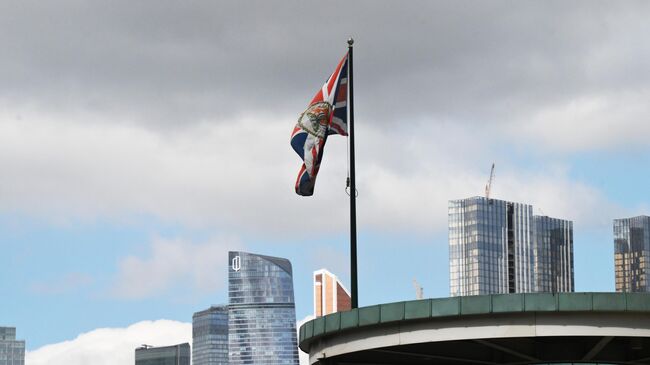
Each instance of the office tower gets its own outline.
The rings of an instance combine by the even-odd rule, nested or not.
[[[212,306],[205,310],[194,313],[192,320],[193,328],[192,361],[193,365],[228,365],[228,305],[221,306]]]
[[[346,311],[351,309],[351,299],[349,291],[343,285],[337,277],[326,269],[321,269],[313,272],[314,298],[314,316],[319,317],[339,311]]]
[[[16,340],[16,331],[15,327],[0,327],[0,365],[25,365],[25,340]]]
[[[574,292],[573,253],[573,225],[571,221],[543,216],[534,216],[535,227],[535,265],[534,272],[537,279],[535,290],[537,292]]]
[[[135,350],[135,365],[190,365],[190,346],[187,342],[182,344],[162,347],[153,347],[145,345]]]
[[[291,263],[285,259],[237,251],[229,253],[229,364],[234,365],[246,364],[251,365],[298,365],[298,353],[296,333],[296,323]]]
[[[629,218],[615,219],[613,225],[615,252],[615,282],[617,292],[646,292],[650,291],[650,284],[648,280],[648,266],[650,263],[650,217],[646,216],[639,216]]]
[[[452,296],[532,292],[573,291],[573,233],[571,221],[533,215],[532,205],[480,197],[473,197],[449,202],[450,291]]]

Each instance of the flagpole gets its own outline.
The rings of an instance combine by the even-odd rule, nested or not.
[[[349,107],[349,129],[350,167],[350,232],[350,249],[351,271],[351,309],[359,308],[358,307],[357,249],[356,216],[356,196],[355,173],[355,160],[354,137],[354,110],[353,87],[353,46],[354,40],[350,37],[347,42],[348,44],[348,75]]]

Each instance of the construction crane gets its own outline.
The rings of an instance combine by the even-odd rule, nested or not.
[[[415,289],[416,293],[416,299],[418,299],[419,300],[424,298],[422,286],[418,283],[416,279],[414,277],[413,281],[413,285]]]
[[[496,164],[492,163],[490,175],[489,179],[485,187],[485,197],[489,202],[491,190],[491,186],[494,178],[495,165]]]

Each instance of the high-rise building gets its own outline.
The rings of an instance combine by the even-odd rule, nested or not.
[[[617,292],[646,292],[650,291],[649,273],[650,257],[650,217],[646,216],[639,216],[629,218],[615,219],[613,225],[615,252],[615,283]]]
[[[343,285],[337,277],[326,269],[321,269],[313,272],[314,298],[314,316],[319,317],[339,311],[346,311],[351,309],[351,299],[349,291]]]
[[[574,292],[573,243],[573,226],[571,221],[543,216],[533,216],[535,224],[535,245],[534,260],[535,264],[534,273],[536,280],[535,292]]]
[[[573,230],[571,221],[541,216],[533,216],[533,205],[479,197],[465,199],[449,201],[450,292],[452,296],[475,295],[505,293],[574,291],[573,266]]]
[[[298,355],[294,298],[291,263],[285,259],[237,251],[229,253],[229,364],[234,365],[246,364],[251,365],[298,365]]]
[[[25,340],[16,340],[16,331],[15,327],[0,327],[0,365],[25,365]]]
[[[228,365],[228,305],[221,306],[212,306],[205,310],[194,313],[192,320],[193,328],[192,361],[193,365]]]
[[[176,345],[160,347],[153,347],[145,345],[135,350],[135,365],[190,365],[190,345],[186,343]]]

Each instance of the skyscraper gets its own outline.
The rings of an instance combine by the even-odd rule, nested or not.
[[[193,365],[228,365],[228,305],[221,306],[212,306],[205,310],[194,313],[193,318],[193,330],[192,361]]]
[[[568,291],[573,291],[573,230],[571,221],[541,216],[534,216],[532,205],[480,197],[474,197],[466,199],[449,201],[450,292],[452,296],[506,293]]]
[[[190,346],[187,342],[182,344],[162,347],[157,347],[143,346],[135,350],[135,365],[190,365]]]
[[[349,291],[343,285],[337,277],[326,269],[321,269],[313,272],[314,298],[314,316],[319,317],[339,311],[346,311],[351,309],[351,299]]]
[[[233,365],[247,364],[252,365],[298,365],[298,353],[296,333],[296,322],[291,263],[285,259],[237,251],[229,253],[229,363]]]
[[[25,340],[16,340],[16,331],[15,327],[0,327],[0,365],[24,365],[25,351]]]
[[[650,291],[650,284],[648,279],[650,260],[650,217],[646,216],[637,216],[632,218],[615,219],[613,225],[615,252],[615,283],[617,292],[646,292]]]
[[[534,291],[539,292],[574,292],[573,242],[573,226],[571,221],[543,216],[533,216],[535,224],[535,237],[534,260],[535,264],[534,273],[536,280]]]

